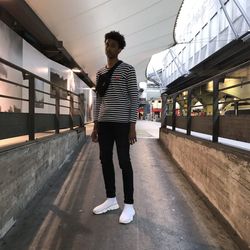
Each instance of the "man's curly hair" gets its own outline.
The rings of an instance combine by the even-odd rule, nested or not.
[[[127,45],[126,44],[124,36],[119,33],[120,32],[115,31],[111,31],[111,32],[105,34],[105,43],[107,39],[111,39],[117,41],[119,45],[120,50],[121,49],[125,49],[123,48]]]

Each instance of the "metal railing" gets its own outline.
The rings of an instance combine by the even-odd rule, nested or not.
[[[20,96],[14,96],[0,92],[0,99],[4,100],[11,99],[14,101],[20,101],[27,104],[27,111],[23,113],[22,109],[14,108],[4,112],[0,110],[0,140],[24,135],[28,135],[30,141],[35,139],[35,133],[41,132],[52,131],[57,134],[60,133],[60,129],[72,129],[76,127],[84,127],[84,100],[82,95],[77,94],[59,86],[12,63],[0,57],[0,63],[5,66],[17,71],[23,76],[23,83],[28,82],[27,86],[2,77],[0,79],[0,83],[9,85],[9,87],[14,86],[22,88],[22,93],[27,92],[28,97]],[[36,112],[36,105],[46,105],[51,107],[55,111],[45,112]],[[36,86],[35,81],[40,80],[44,84],[48,84],[50,88],[50,91],[41,90],[35,87]],[[39,93],[45,96],[49,97],[50,101],[38,100],[36,98],[36,93]],[[66,113],[65,110],[69,110]]]
[[[188,135],[192,135],[192,132],[195,132],[210,135],[213,142],[218,142],[219,137],[244,142],[250,143],[250,85],[249,74],[247,79],[239,77],[239,73],[232,74],[232,72],[238,72],[246,67],[246,72],[249,72],[250,66],[250,60],[248,62],[217,75],[212,78],[170,95],[162,94],[163,104],[162,127],[167,127],[172,130],[181,129]],[[228,82],[224,83],[227,79],[233,82]]]

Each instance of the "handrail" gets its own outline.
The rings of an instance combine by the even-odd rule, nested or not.
[[[22,84],[19,84],[12,81],[6,80],[8,79],[0,78],[0,82],[1,81],[11,84],[21,87],[29,89],[29,87]]]
[[[29,99],[20,98],[18,97],[14,97],[5,95],[1,95],[0,93],[0,97],[5,98],[17,100],[25,101],[29,101]]]
[[[62,87],[58,86],[50,81],[35,74],[25,69],[10,62],[0,57],[0,62],[2,62],[2,63],[15,69],[22,72],[25,75],[33,76],[33,77],[49,84],[62,90],[72,94],[78,96],[77,94],[73,92]]]
[[[10,99],[28,102],[28,112],[19,112],[20,108],[11,105],[10,108],[11,112],[0,112],[0,119],[3,119],[0,123],[0,140],[22,135],[29,135],[29,140],[35,140],[35,133],[40,132],[44,132],[49,130],[53,130],[57,133],[60,133],[60,129],[68,128],[72,129],[77,126],[82,128],[84,125],[84,115],[81,111],[82,100],[80,95],[57,85],[52,82],[37,75],[0,57],[0,63],[5,65],[22,73],[24,80],[28,80],[28,86],[7,79],[1,78],[0,79],[3,83],[14,85],[28,90],[28,99],[4,94],[0,94],[0,97]],[[53,93],[35,88],[35,78],[44,83],[54,87]],[[52,113],[35,113],[36,108],[35,104],[40,104],[53,106],[53,110]],[[36,100],[35,95],[36,92],[49,96],[49,102],[42,100]],[[60,91],[66,92],[67,97],[60,96]],[[62,109],[62,112],[66,112],[66,114],[61,114],[61,108],[69,109],[69,112]],[[60,100],[68,101],[66,103],[60,102]],[[78,101],[74,98],[74,97],[78,97]]]
[[[250,109],[246,106],[240,109],[242,102],[245,105],[249,105],[250,96],[245,94],[237,97],[237,95],[227,99],[228,100],[220,100],[222,95],[220,95],[221,92],[243,86],[249,86],[250,82],[248,78],[241,78],[246,81],[240,83],[236,82],[231,86],[219,89],[219,84],[222,78],[229,77],[230,79],[230,73],[238,70],[244,67],[247,71],[250,66],[250,60],[233,68],[227,70],[219,74],[194,85],[179,91],[170,95],[164,94],[162,96],[164,103],[163,109],[165,113],[162,113],[162,127],[167,125],[171,127],[173,131],[180,126],[184,126],[186,129],[186,135],[191,136],[191,132],[199,132],[212,135],[212,141],[217,143],[220,137],[250,143],[250,135],[248,126],[250,119]],[[203,102],[201,105],[192,105],[192,101],[195,97],[194,90],[208,83],[209,81],[213,81],[213,90],[210,94],[210,98]],[[206,120],[203,116],[199,116],[199,118],[194,118],[191,112],[194,107],[198,108],[203,106],[203,108],[210,106],[210,110],[205,110],[205,114],[202,110],[201,114],[208,116],[210,120]],[[186,106],[181,105],[180,110],[176,113],[176,104],[178,101],[177,96],[184,91],[188,91],[188,96],[186,100],[182,99],[185,103]],[[234,103],[234,108],[225,107],[230,103]],[[181,120],[178,118],[183,116],[187,120]],[[228,117],[231,113],[235,115]],[[219,109],[220,104],[224,105]],[[184,115],[181,112],[185,110]],[[241,128],[239,131],[239,125],[240,124]],[[172,102],[168,102],[170,98]],[[203,98],[206,95],[202,94]],[[181,116],[179,116],[179,112],[180,112]],[[178,124],[175,122],[178,121]],[[229,76],[227,76],[228,72]]]

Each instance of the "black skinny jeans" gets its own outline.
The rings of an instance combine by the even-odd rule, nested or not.
[[[102,122],[98,122],[98,138],[100,150],[100,158],[102,166],[104,181],[106,190],[106,194],[108,198],[112,198],[116,196],[115,179],[115,172],[113,162],[113,150],[114,142],[116,143],[117,151],[119,162],[120,167],[122,170],[123,183],[124,197],[124,202],[128,204],[133,204],[133,171],[130,159],[130,155],[129,151],[130,147],[129,140],[128,135],[129,137],[130,124],[128,123]]]

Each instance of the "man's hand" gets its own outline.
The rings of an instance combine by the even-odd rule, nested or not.
[[[94,143],[98,142],[98,134],[96,130],[93,130],[92,135],[91,133],[92,142],[96,142]]]
[[[94,123],[94,126],[92,134],[91,133],[92,142],[96,142],[94,143],[98,142],[98,131],[97,133],[98,129],[97,131],[98,123],[96,120]]]
[[[132,146],[137,140],[135,127],[135,123],[131,123],[130,125],[129,138],[129,142]]]

